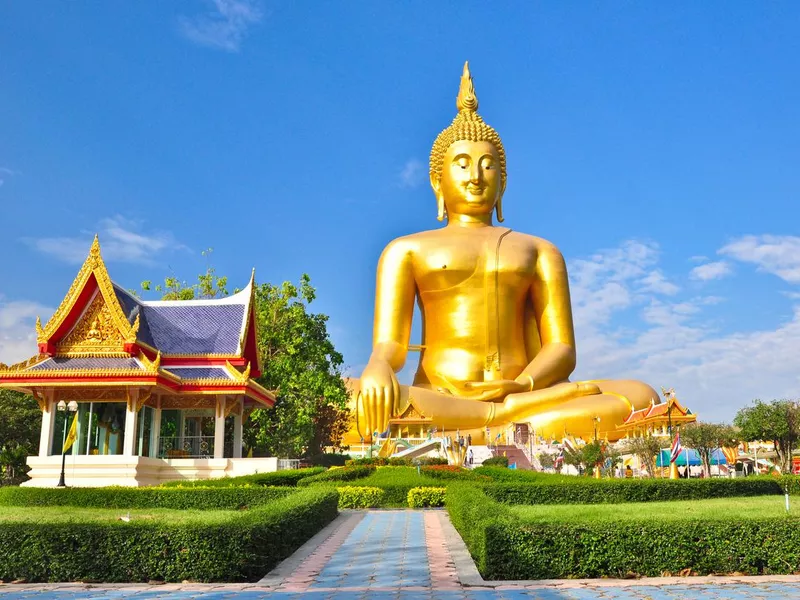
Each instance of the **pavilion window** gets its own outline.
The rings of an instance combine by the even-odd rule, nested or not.
[[[143,406],[139,411],[137,420],[136,449],[136,455],[146,457],[151,456],[150,452],[151,434],[156,410],[148,406]]]

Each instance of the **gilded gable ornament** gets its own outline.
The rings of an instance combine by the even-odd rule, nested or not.
[[[120,331],[102,294],[97,293],[84,314],[73,328],[58,344],[57,354],[64,356],[74,355],[119,353],[123,352],[125,337]]]

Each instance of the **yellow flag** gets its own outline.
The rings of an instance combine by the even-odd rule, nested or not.
[[[72,423],[68,432],[63,446],[62,453],[66,453],[71,447],[77,438],[77,414],[74,415]]]

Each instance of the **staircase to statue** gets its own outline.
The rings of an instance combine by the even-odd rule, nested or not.
[[[492,447],[493,455],[496,456],[505,456],[508,458],[509,464],[516,463],[516,468],[528,470],[532,470],[532,465],[523,451],[515,446],[511,445],[500,445]]]
[[[486,460],[492,457],[493,455],[491,451],[487,446],[483,445],[473,445],[469,447],[473,453],[473,461],[471,465],[467,465],[473,468],[480,466]]]

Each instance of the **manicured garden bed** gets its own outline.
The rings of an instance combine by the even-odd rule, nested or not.
[[[260,578],[334,518],[337,514],[338,494],[324,487],[296,491],[247,510],[230,511],[210,510],[173,511],[155,508],[128,509],[119,505],[115,509],[60,506],[26,508],[18,507],[0,509],[0,580],[24,579],[31,582],[73,581],[131,582],[152,580],[175,581],[252,581]],[[43,490],[55,496],[64,492],[86,490]],[[204,493],[200,489],[175,492]],[[94,499],[99,499],[105,490],[99,489]],[[228,490],[209,490],[226,494]],[[166,496],[150,496],[159,499]]]
[[[653,576],[690,571],[699,574],[789,574],[800,570],[800,506],[787,514],[781,496],[717,499],[687,502],[638,503],[606,505],[513,506],[493,500],[482,489],[458,483],[448,487],[446,503],[452,522],[462,536],[485,579],[530,579]]]

